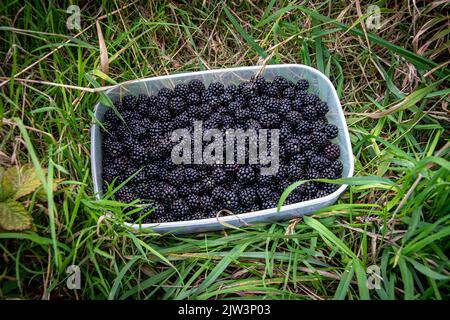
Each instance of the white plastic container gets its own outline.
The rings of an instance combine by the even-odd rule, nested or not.
[[[259,211],[205,219],[152,224],[126,224],[136,229],[143,228],[150,228],[157,233],[196,233],[206,231],[225,229],[230,225],[237,226],[243,226],[258,223],[264,223],[295,218],[312,212],[335,203],[347,186],[342,184],[335,192],[324,197],[294,204],[286,205],[278,212],[276,207]],[[266,79],[271,80],[277,75],[282,76],[289,80],[294,81],[304,78],[310,82],[310,91],[318,94],[320,98],[328,103],[330,110],[327,115],[329,122],[336,125],[339,130],[339,134],[335,142],[341,147],[341,154],[340,159],[343,164],[343,172],[342,177],[353,177],[354,165],[352,151],[347,127],[341,105],[334,87],[330,80],[323,74],[312,67],[295,64],[267,65],[261,73]],[[117,101],[121,96],[129,94],[156,94],[162,86],[172,88],[179,83],[185,83],[193,79],[202,80],[206,85],[218,81],[226,85],[231,83],[238,84],[249,79],[262,69],[258,66],[253,66],[185,73],[143,79],[125,83],[105,92],[112,101]],[[102,175],[102,134],[99,126],[94,124],[91,129],[91,157],[92,175],[96,197],[101,199],[103,182]],[[95,116],[101,122],[108,107],[100,103],[95,106]]]

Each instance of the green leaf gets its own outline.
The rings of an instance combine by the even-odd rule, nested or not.
[[[359,261],[358,257],[338,238],[327,228],[321,223],[317,220],[313,218],[305,216],[304,215],[304,220],[306,224],[318,232],[320,236],[326,240],[327,240],[332,243],[337,247],[344,253],[355,260],[355,261]]]
[[[2,185],[5,192],[8,196],[15,200],[20,198],[35,191],[41,184],[41,182],[34,167],[28,164],[19,168],[15,166],[11,167],[7,169],[3,176],[2,181]]]
[[[31,217],[22,204],[14,200],[8,199],[9,200],[0,203],[0,227],[4,229],[9,231],[16,230],[25,230],[31,228],[32,221]]]

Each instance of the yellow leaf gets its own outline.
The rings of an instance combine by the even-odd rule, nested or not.
[[[4,202],[0,202],[0,226],[2,229],[10,231],[15,230],[23,230],[30,229],[32,224],[32,218],[20,202],[9,199]]]
[[[32,165],[27,164],[18,169],[16,166],[10,168],[5,172],[3,176],[2,181],[3,188],[6,194],[14,199],[17,199],[35,191],[41,184],[41,183],[36,171]]]

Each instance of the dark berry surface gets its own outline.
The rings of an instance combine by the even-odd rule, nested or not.
[[[336,179],[342,177],[343,165],[340,159],[340,146],[334,143],[339,131],[335,125],[328,123],[326,116],[329,110],[327,103],[321,100],[317,94],[310,92],[309,82],[303,78],[294,83],[281,76],[276,76],[271,82],[258,75],[249,81],[226,86],[218,82],[206,85],[199,79],[177,84],[174,88],[161,88],[157,94],[149,96],[143,95],[136,96],[126,95],[116,103],[116,110],[107,110],[103,124],[103,178],[107,184],[127,183],[115,193],[115,198],[121,202],[150,203],[152,211],[147,210],[142,221],[146,223],[155,223],[210,218],[215,217],[220,212],[242,213],[275,207],[283,191],[295,181],[309,179]],[[174,129],[186,129],[192,133],[194,121],[203,121],[203,129],[218,129],[224,132],[228,129],[280,129],[279,165],[276,175],[261,175],[261,164],[249,164],[248,155],[244,155],[246,162],[242,164],[174,164],[171,159],[171,151],[177,143],[170,140]],[[310,181],[301,185],[290,194],[284,204],[291,204],[326,196],[336,190],[339,185]],[[132,214],[130,220],[140,218],[140,212]],[[235,150],[235,160],[243,155]]]

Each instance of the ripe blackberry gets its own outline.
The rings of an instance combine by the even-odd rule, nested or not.
[[[245,129],[252,129],[257,131],[258,130],[262,128],[261,124],[257,120],[250,118],[252,119],[247,119],[247,120],[244,125]]]
[[[272,175],[263,175],[259,174],[258,177],[257,181],[258,181],[257,185],[259,186],[263,186],[270,187],[274,182],[274,176]],[[278,179],[278,175],[277,173],[277,177]]]
[[[103,178],[106,182],[111,183],[112,183],[112,181],[120,175],[120,169],[114,166],[105,166],[104,164],[103,169]]]
[[[299,140],[296,138],[292,138],[288,140],[287,140],[284,146],[284,149],[287,155],[294,155],[299,153],[302,151]]]
[[[255,96],[251,98],[248,103],[249,107],[253,109],[261,108],[261,110],[265,110],[266,101],[265,101],[259,96]]]
[[[280,76],[275,76],[272,82],[278,89],[281,92],[289,86],[288,82],[284,77]]]
[[[172,184],[174,186],[178,187],[182,185],[185,181],[184,169],[180,168],[175,169],[175,170],[168,172],[166,179],[168,183]]]
[[[303,107],[302,115],[306,120],[313,121],[317,120],[318,116],[317,111],[315,106],[309,104]]]
[[[289,111],[289,112],[285,114],[285,118],[288,123],[293,124],[298,124],[302,119],[301,113],[296,111]]]
[[[309,181],[299,186],[299,187],[302,193],[309,196],[314,196],[318,190],[314,182]]]
[[[234,191],[228,190],[223,194],[222,210],[223,209],[227,209],[233,211],[239,208],[239,200],[237,195]]]
[[[275,84],[271,83],[268,86],[267,84],[266,90],[265,92],[267,96],[275,98],[278,98],[279,96],[279,92],[280,92],[278,88]]]
[[[204,91],[205,91],[205,86],[201,80],[197,79],[192,79],[194,80],[189,81],[188,86],[192,93],[193,92],[200,94]]]
[[[171,115],[168,109],[163,108],[158,110],[158,117],[157,117],[159,121],[164,122],[169,122],[171,119]]]
[[[244,124],[248,119],[252,117],[253,114],[251,110],[249,109],[238,109],[235,115],[235,117],[238,122],[238,123],[242,123]]]
[[[174,90],[174,94],[178,96],[183,98],[187,98],[187,97],[190,92],[190,90],[187,84],[182,83],[178,83],[180,84],[175,85]]]
[[[291,101],[288,99],[281,99],[279,100],[278,109],[278,114],[280,114],[282,116],[286,114],[290,111],[291,111],[292,105]]]
[[[177,187],[178,195],[180,197],[185,197],[191,194],[191,188],[189,184],[182,184],[181,186]]]
[[[307,135],[311,132],[311,128],[310,123],[306,122],[308,121],[300,120],[296,125],[296,133],[300,135]]]
[[[242,82],[244,83],[240,83],[238,87],[240,94],[242,94],[244,98],[249,99],[253,97],[256,93],[256,89],[252,83],[250,82]]]
[[[225,92],[221,94],[219,100],[220,98],[220,103],[225,106],[229,105],[233,100],[233,96],[230,94],[226,92]]]
[[[309,87],[309,82],[305,79],[301,79],[295,84],[295,88],[300,91],[307,91]]]
[[[337,159],[340,155],[340,149],[338,145],[334,144],[328,144],[324,149],[324,153],[325,157],[329,159],[329,160],[333,160]]]
[[[108,135],[104,138],[103,144],[104,152],[110,156],[117,157],[123,154],[124,150],[124,149],[123,145],[112,136]]]
[[[298,96],[298,93],[297,95],[292,101],[291,106],[292,110],[294,110],[299,112],[303,112],[304,106],[304,102],[302,98]]]
[[[173,124],[174,128],[183,128],[188,127],[191,123],[191,118],[187,112],[182,112],[182,113],[175,117]]]
[[[282,95],[285,98],[290,99],[294,99],[296,94],[294,87],[290,86],[287,87],[287,88],[283,90]]]
[[[314,105],[321,100],[320,99],[316,94],[306,94],[306,97],[305,95],[304,100],[305,104],[312,105]]]
[[[185,105],[185,101],[182,97],[178,96],[174,96],[170,101],[169,105],[170,111],[174,114],[178,114],[182,112],[185,108],[186,104]]]
[[[277,207],[278,202],[278,198],[273,196],[273,197],[265,199],[262,202],[262,209],[266,209],[273,208]]]
[[[138,98],[135,96],[131,95],[127,95],[122,98],[122,107],[126,110],[134,110],[137,106],[138,102]]]
[[[288,139],[293,136],[294,133],[293,128],[291,125],[285,122],[284,122],[280,124],[280,137],[281,141],[284,141]]]
[[[158,98],[164,98],[168,100],[170,100],[174,95],[174,93],[170,88],[164,87],[160,89],[158,93]],[[159,103],[161,100],[162,99],[159,99]]]
[[[307,165],[309,161],[309,159],[303,154],[296,154],[291,157],[291,163],[296,166],[301,168],[305,168]]]
[[[213,178],[209,176],[207,176],[202,182],[202,189],[205,191],[209,191],[213,189],[215,185],[215,182]]]
[[[201,96],[199,94],[192,92],[186,94],[186,100],[191,104],[197,104],[201,102]]]
[[[313,144],[314,144],[319,147],[321,147],[327,145],[329,142],[327,138],[326,134],[325,134],[321,132],[313,132],[310,137]]]
[[[249,184],[253,182],[255,178],[255,173],[253,169],[249,166],[244,166],[240,168],[239,168],[236,174],[238,181],[242,184]]]
[[[185,199],[186,204],[191,210],[194,209],[198,208],[200,205],[200,198],[198,195],[192,194],[190,195],[188,195]]]
[[[314,169],[311,168],[307,170],[305,174],[305,179],[319,179],[321,176],[320,172]]]
[[[255,88],[260,94],[265,92],[267,84],[266,80],[261,76],[256,76],[252,77],[251,81],[254,85]]]
[[[222,83],[218,82],[214,82],[210,84],[207,90],[215,96],[220,96],[225,91],[224,86]]]
[[[335,171],[330,167],[326,167],[321,173],[321,177],[327,179],[333,179],[337,178]]]
[[[233,116],[228,115],[224,115],[221,122],[224,129],[227,129],[234,128],[235,122],[235,120]]]
[[[131,133],[134,137],[138,138],[146,134],[146,129],[142,120],[134,119],[133,119],[128,123],[128,127]]]
[[[159,184],[159,188],[161,193],[161,198],[167,203],[169,203],[176,199],[178,197],[178,193],[176,188],[173,186],[165,182],[163,182]]]
[[[116,194],[116,197],[121,201],[127,203],[129,203],[137,199],[138,198],[134,191],[132,187],[127,185],[125,185],[119,189]]]
[[[173,217],[177,220],[182,220],[186,219],[189,213],[189,209],[184,201],[185,200],[179,199],[173,202],[170,208],[171,213]]]
[[[261,202],[265,200],[266,199],[272,198],[274,197],[274,193],[270,187],[258,187],[256,190],[256,192]]]
[[[327,124],[324,129],[324,131],[328,139],[333,139],[337,137],[338,135],[338,127],[336,125],[332,124]]]
[[[318,116],[325,116],[326,114],[329,110],[329,108],[326,102],[322,101],[321,101],[317,103],[315,107],[316,107],[316,111]]]
[[[240,203],[244,205],[245,206],[249,206],[254,205],[257,199],[257,194],[254,189],[250,187],[251,188],[245,188],[240,190],[239,195],[239,197]]]
[[[265,113],[260,116],[260,121],[259,121],[263,127],[268,128],[274,128],[278,126],[280,122],[280,117],[275,113]]]
[[[234,96],[238,95],[239,91],[237,86],[233,84],[229,85],[225,90],[225,92],[229,93],[230,95]]]
[[[316,155],[314,151],[310,150],[306,150],[303,152],[303,156],[309,161],[310,161],[310,159]]]
[[[185,181],[190,184],[195,182],[199,180],[200,176],[198,171],[194,168],[189,168],[189,167],[184,169],[184,173]]]
[[[321,186],[321,190],[325,191],[327,194],[331,194],[332,193],[338,189],[339,185],[336,184],[324,183]]]
[[[215,210],[216,208],[216,206],[214,202],[210,196],[202,196],[200,199],[200,208],[206,212],[206,213],[210,213],[211,210]]]
[[[337,160],[336,160],[331,163],[330,168],[332,168],[334,171],[337,177],[341,176],[343,169],[343,165],[341,161]]]
[[[304,172],[302,168],[298,166],[292,165],[293,166],[289,166],[288,173],[288,178],[292,180],[299,180],[304,178]]]
[[[310,123],[311,130],[317,132],[324,132],[325,130],[326,124],[319,120],[317,120]]]
[[[226,173],[224,169],[220,168],[215,168],[212,172],[212,174],[211,175],[216,185],[218,185],[223,184],[226,180]]]
[[[321,198],[327,196],[329,193],[324,190],[318,190],[316,194],[317,198]]]
[[[330,165],[330,161],[326,158],[322,156],[315,156],[310,159],[310,166],[311,168],[319,171],[324,169]]]

